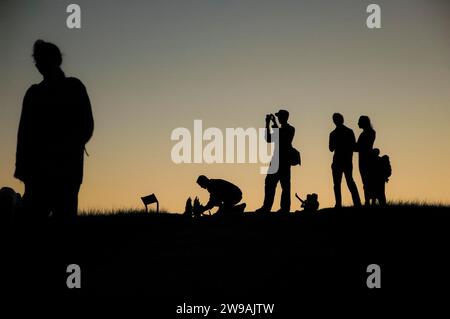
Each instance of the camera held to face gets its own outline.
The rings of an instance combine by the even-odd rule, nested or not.
[[[266,117],[266,122],[275,121],[275,116],[272,114],[267,114]]]

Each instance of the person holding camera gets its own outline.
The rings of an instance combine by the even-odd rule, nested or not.
[[[273,204],[277,184],[280,182],[282,190],[280,208],[277,212],[290,212],[291,198],[291,163],[290,156],[292,148],[292,143],[295,133],[295,128],[288,123],[289,113],[287,110],[279,110],[275,115],[271,114],[266,115],[266,141],[270,143],[274,142],[274,153],[271,164],[271,168],[275,168],[273,172],[269,167],[269,171],[265,179],[265,194],[263,206],[255,211],[258,213],[270,212]],[[272,130],[270,124],[272,121]],[[275,165],[277,161],[279,165]],[[279,125],[277,122],[278,118]]]

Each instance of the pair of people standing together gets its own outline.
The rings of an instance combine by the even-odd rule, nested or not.
[[[342,176],[345,175],[347,185],[351,193],[354,205],[361,206],[361,201],[356,184],[352,176],[353,166],[353,153],[358,151],[359,157],[359,168],[363,184],[364,190],[365,205],[369,205],[371,197],[370,180],[371,168],[370,164],[374,142],[376,137],[376,133],[371,124],[369,117],[365,116],[360,117],[358,123],[359,128],[363,130],[357,141],[353,131],[344,125],[344,117],[339,113],[333,113],[333,121],[337,128],[330,133],[329,144],[329,150],[334,153],[332,166],[335,200],[336,202],[335,207],[341,207],[342,203],[341,186]]]

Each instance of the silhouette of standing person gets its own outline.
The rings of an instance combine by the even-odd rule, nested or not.
[[[359,168],[363,184],[365,201],[365,206],[370,205],[371,194],[372,190],[371,187],[370,168],[372,152],[373,147],[376,136],[376,132],[372,127],[371,122],[369,117],[364,115],[359,117],[358,125],[363,131],[358,138],[356,146],[356,150],[359,154]]]
[[[349,189],[351,193],[354,206],[361,206],[360,198],[357,187],[352,175],[353,167],[353,153],[355,148],[356,142],[354,131],[344,125],[344,117],[339,113],[334,113],[332,118],[336,128],[330,133],[329,140],[329,150],[334,153],[332,167],[332,173],[334,186],[335,202],[335,207],[338,208],[342,206],[341,184],[343,175],[344,175]]]
[[[379,205],[383,206],[387,204],[386,203],[385,184],[389,181],[392,171],[390,163],[389,156],[385,155],[380,157],[380,150],[377,148],[373,148],[371,156],[370,169],[370,173],[371,193],[372,204],[375,205],[377,200],[378,200]]]
[[[274,157],[279,157],[271,160],[273,161],[271,162],[278,161],[278,170],[272,174],[267,174],[265,181],[265,194],[263,206],[255,211],[261,213],[270,212],[272,207],[278,182],[280,182],[282,190],[280,208],[277,212],[290,212],[291,198],[291,169],[290,156],[292,148],[292,143],[295,133],[295,128],[288,123],[289,113],[287,110],[280,110],[275,114],[280,124],[280,128],[276,121],[275,116],[271,114],[266,116],[266,139],[268,143],[275,142]],[[273,123],[272,127],[277,129],[278,138],[272,139],[275,132],[271,132],[270,125],[271,120]]]
[[[55,219],[62,220],[69,220],[77,216],[78,202],[78,194],[82,181],[85,144],[89,141],[93,133],[94,124],[89,97],[84,86],[80,80],[72,77],[66,77],[61,69],[62,57],[60,50],[56,45],[38,39],[34,44],[33,55],[36,67],[43,76],[43,81],[30,87],[25,94],[19,126],[16,157],[16,168],[14,176],[25,184],[24,207],[26,218],[41,220],[52,214]]]

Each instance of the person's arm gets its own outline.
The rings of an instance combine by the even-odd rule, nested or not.
[[[352,147],[350,148],[357,151],[358,149],[356,141],[355,135],[353,131],[351,131],[350,138],[350,142]]]
[[[272,128],[279,128],[279,126],[276,120],[276,117],[272,115],[271,118],[273,125],[272,123]]]
[[[360,152],[361,148],[361,134],[356,142],[355,141],[354,148],[354,152]]]
[[[27,149],[29,130],[30,126],[29,124],[31,115],[29,114],[31,101],[31,87],[26,93],[23,100],[22,106],[22,110],[19,125],[17,137],[17,141],[16,158],[14,177],[18,179],[24,183],[27,178],[27,163],[26,165],[27,157]]]
[[[329,148],[330,152],[334,152],[335,150],[335,142],[333,133],[330,133],[329,138]]]
[[[370,145],[370,149],[372,149],[374,144],[374,142],[376,138],[376,132],[377,131],[373,130],[373,133],[371,137]]]
[[[210,197],[208,202],[203,208],[203,212],[211,209],[215,206],[217,206],[217,200],[215,196],[214,195],[210,193]]]
[[[82,123],[80,123],[82,128],[80,132],[83,144],[84,145],[90,140],[93,134],[94,128],[94,123],[91,105],[89,97],[86,89],[84,85],[80,82],[81,88],[80,97],[81,119]]]
[[[269,115],[267,115],[265,121],[265,139],[268,142],[266,143],[271,143],[272,139],[272,136],[270,126],[271,116]]]
[[[290,126],[290,129],[288,133],[287,140],[288,144],[291,145],[292,145],[293,140],[295,135],[295,128],[292,126]]]

